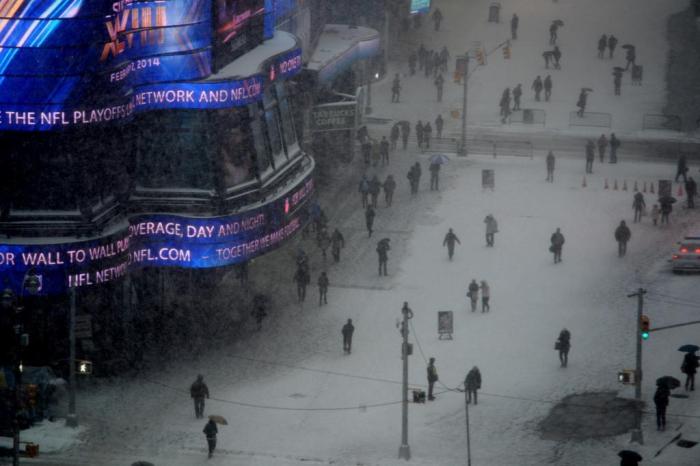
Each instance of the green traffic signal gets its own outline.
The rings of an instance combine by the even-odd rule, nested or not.
[[[647,340],[649,337],[649,332],[643,331],[641,334],[641,336],[643,340]]]

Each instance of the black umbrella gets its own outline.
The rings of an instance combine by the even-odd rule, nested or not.
[[[581,91],[584,92],[593,92],[593,89],[589,88],[581,88]]]
[[[679,347],[678,351],[685,352],[689,352],[691,353],[700,350],[700,347],[696,345],[690,344],[686,344]]]
[[[558,25],[556,26],[562,27],[564,26],[564,22],[562,20],[558,19],[557,20],[553,20],[553,24]]]
[[[657,386],[662,387],[662,386],[672,390],[680,386],[680,381],[672,376],[664,376],[657,379],[656,382]]]
[[[385,238],[381,239],[378,243],[379,244],[384,243],[388,243],[390,242],[390,238]]]
[[[618,456],[622,458],[623,459],[630,459],[638,461],[642,461],[642,456],[637,453],[638,452],[627,450],[623,450],[618,453]]]
[[[617,72],[622,72],[627,71],[623,68],[619,67],[615,66],[617,67],[614,67],[614,71]]]
[[[676,202],[676,200],[674,197],[670,196],[665,196],[658,199],[659,203],[664,204],[672,204]]]
[[[634,49],[635,47],[634,45],[630,44],[625,44],[621,46],[622,48],[629,49]]]

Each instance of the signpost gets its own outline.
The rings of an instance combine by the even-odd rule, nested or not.
[[[337,103],[317,105],[312,111],[311,118],[311,128],[313,132],[326,131],[349,130],[355,128],[357,112],[356,111],[356,102],[342,102]]]
[[[440,340],[445,339],[452,340],[453,328],[453,311],[438,311],[438,332]]]
[[[495,173],[493,169],[482,169],[482,189],[490,189],[493,191],[495,188]]]

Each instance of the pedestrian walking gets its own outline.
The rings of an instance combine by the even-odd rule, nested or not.
[[[214,452],[217,444],[217,439],[218,429],[215,422],[210,418],[203,430],[204,435],[205,434],[208,446],[208,457],[212,458]]]
[[[395,123],[392,127],[390,134],[390,148],[392,151],[397,149],[397,143],[400,136],[400,123]]]
[[[479,297],[479,286],[474,278],[473,278],[468,287],[467,298],[468,296],[470,300],[471,312],[475,312],[476,310]]]
[[[616,229],[614,233],[614,237],[618,244],[618,257],[625,257],[627,247],[627,243],[631,237],[631,232],[629,228],[626,224],[624,220],[622,220],[619,225]]]
[[[396,187],[396,183],[392,175],[388,175],[386,179],[383,184],[384,191],[385,197],[385,203],[386,207],[391,206],[393,198],[393,194]]]
[[[699,366],[698,357],[694,351],[685,354],[684,358],[682,363],[681,370],[686,375],[685,388],[686,392],[687,390],[694,391],[694,387],[695,375]]]
[[[441,73],[435,78],[435,79],[434,83],[436,87],[437,95],[437,102],[441,102],[442,100],[443,93],[444,79]]]
[[[633,201],[634,218],[633,222],[636,223],[641,221],[641,217],[643,216],[643,212],[646,206],[643,194],[638,191],[634,194]]]
[[[267,315],[266,311],[267,303],[267,299],[265,295],[261,294],[256,294],[253,299],[253,309],[251,313],[256,323],[256,328],[259,332],[262,328],[262,323],[264,319]]]
[[[607,42],[608,40],[606,34],[603,34],[600,38],[598,42],[598,58],[603,59],[604,57],[604,53],[607,47]]]
[[[620,68],[616,67],[613,72],[614,90],[614,95],[619,96],[621,95],[621,86],[623,70]]]
[[[464,383],[467,394],[467,403],[471,403],[473,396],[474,405],[478,405],[477,396],[477,390],[481,388],[481,375],[479,370],[477,366],[474,366],[468,373],[465,379]]]
[[[689,177],[685,183],[685,187],[687,199],[687,206],[690,210],[694,208],[694,198],[697,194],[697,185],[693,178]]]
[[[545,61],[545,68],[548,69],[549,69],[549,65],[550,63],[553,59],[553,52],[551,51],[546,51],[542,53],[542,55]]]
[[[297,269],[293,278],[297,285],[298,302],[300,303],[304,302],[305,298],[306,291],[306,287],[310,282],[310,277],[308,269],[304,267],[300,266]]]
[[[659,220],[660,214],[659,204],[654,204],[651,211],[651,218],[654,226],[657,226]]]
[[[440,56],[441,67],[440,67],[443,72],[447,72],[448,68],[448,62],[450,55],[448,51],[446,46],[443,46],[443,47],[440,52],[439,56]]]
[[[459,239],[450,227],[448,232],[445,236],[443,243],[443,247],[447,246],[448,250],[448,254],[449,260],[453,260],[452,259],[454,252],[455,243],[462,245]]]
[[[540,101],[540,95],[542,91],[543,87],[543,83],[541,77],[537,76],[533,83],[531,87],[531,89],[533,89],[535,93],[535,101]]]
[[[548,102],[550,101],[552,90],[552,80],[550,75],[547,75],[544,81],[545,101]]]
[[[308,271],[308,257],[305,252],[300,246],[297,251],[297,255],[295,259],[297,267],[298,268],[302,268]]]
[[[369,181],[364,174],[359,183],[358,188],[358,192],[360,193],[362,201],[362,208],[366,208],[368,204],[369,190]]]
[[[426,122],[423,128],[423,139],[425,147],[426,148],[430,148],[430,142],[432,134],[432,128],[429,122]]]
[[[653,398],[656,410],[656,416],[657,430],[661,431],[665,430],[666,424],[666,411],[669,403],[670,391],[668,387],[664,385],[658,386]]]
[[[417,192],[417,185],[415,169],[415,165],[412,165],[409,170],[407,174],[407,179],[409,180],[410,188],[411,195],[415,195]]]
[[[577,113],[578,117],[583,117],[586,108],[587,102],[587,92],[585,89],[581,89],[578,99],[576,104],[579,109]]]
[[[331,237],[331,250],[334,262],[338,263],[340,260],[340,253],[342,248],[344,248],[345,244],[344,238],[341,232],[336,227]]]
[[[329,280],[326,272],[324,270],[319,277],[317,282],[319,289],[319,308],[323,304],[327,304],[327,293],[329,285]]]
[[[600,162],[603,163],[604,161],[606,150],[608,145],[608,141],[605,135],[601,134],[597,141],[597,144]]]
[[[386,137],[387,136],[383,136],[380,145],[379,150],[381,157],[381,165],[384,166],[389,164],[389,160],[390,144]]]
[[[625,71],[627,71],[628,70],[630,66],[634,66],[636,63],[636,52],[635,47],[631,46],[626,49],[626,64]]]
[[[378,140],[372,139],[371,142],[372,147],[371,152],[372,162],[372,166],[376,168],[379,164],[380,158],[380,145]]]
[[[369,185],[369,193],[371,197],[371,206],[376,209],[377,205],[378,197],[380,193],[382,185],[377,176],[378,175],[374,175],[372,179],[370,180]]]
[[[440,25],[442,21],[443,17],[441,10],[437,7],[433,12],[431,16],[434,23],[434,31],[436,32],[440,30]]]
[[[429,165],[430,177],[430,190],[432,191],[434,190],[439,191],[439,174],[441,166],[439,163],[434,162]]]
[[[482,306],[482,313],[489,312],[490,310],[490,287],[486,280],[482,280],[480,283],[481,294]]]
[[[561,262],[561,258],[563,245],[565,242],[565,238],[558,227],[555,232],[551,235],[550,242],[550,252],[552,252],[554,256],[554,264]]]
[[[392,83],[392,95],[391,102],[394,103],[398,103],[400,98],[400,94],[401,88],[400,78],[398,73],[396,73]]]
[[[556,45],[552,51],[552,58],[554,62],[554,69],[560,70],[561,68],[560,62],[562,55],[562,53],[557,45]]]
[[[618,40],[614,35],[610,34],[608,38],[608,40],[609,58],[612,59],[613,57],[614,51],[618,42]]]
[[[343,337],[343,349],[345,353],[349,354],[351,353],[352,341],[353,334],[355,329],[351,319],[348,319],[346,324],[342,328],[341,332]]]
[[[318,232],[317,237],[317,244],[322,253],[322,256],[324,263],[327,257],[326,253],[327,249],[331,246],[331,240],[330,236],[325,228]]]
[[[616,164],[617,162],[617,152],[621,144],[620,140],[616,137],[615,133],[611,133],[610,140],[610,163],[612,164]]]
[[[428,393],[428,400],[432,402],[435,398],[433,393],[434,385],[438,380],[438,375],[437,370],[435,366],[435,358],[431,357],[429,360],[429,364],[427,368]]]
[[[555,349],[558,350],[561,367],[567,367],[568,363],[568,355],[571,346],[570,342],[571,336],[570,332],[565,328],[560,332],[557,342],[555,344]]]
[[[556,41],[558,38],[558,23],[554,22],[551,23],[549,30],[549,44],[551,45],[555,45]]]
[[[595,147],[593,141],[589,139],[587,142],[585,150],[586,156],[586,174],[592,174],[592,169],[595,156]]]
[[[418,56],[419,70],[423,69],[425,65],[425,59],[427,52],[425,48],[423,43],[421,43],[418,50]]]
[[[390,239],[386,238],[379,241],[376,249],[378,256],[378,272],[379,276],[387,276],[388,251],[390,250],[389,240]]]
[[[546,180],[548,182],[553,182],[553,174],[555,166],[555,156],[554,156],[552,151],[550,150],[546,158],[547,177]]]
[[[444,125],[444,121],[440,114],[436,117],[435,123],[436,131],[437,135],[436,133],[438,139],[442,138],[442,134]]]
[[[366,229],[367,227],[368,233],[368,237],[371,237],[373,230],[373,225],[374,219],[376,214],[372,206],[373,205],[368,205],[365,211]]]
[[[682,176],[685,183],[687,180],[686,175],[689,170],[686,157],[684,154],[681,154],[678,159],[677,164],[677,172],[674,181],[678,183],[678,178]]]
[[[415,130],[416,134],[418,148],[422,149],[423,143],[423,125],[422,123],[419,119],[415,126]]]
[[[514,106],[513,104],[513,111],[517,111],[521,109],[520,106],[520,102],[522,94],[522,84],[519,84],[512,90]]]
[[[514,13],[511,19],[510,28],[511,26],[511,34],[512,40],[517,40],[517,34],[519,23],[519,19],[518,15]]]
[[[495,235],[498,231],[498,224],[496,220],[492,214],[489,214],[485,217],[484,222],[486,226],[486,247],[493,247],[495,240]]]
[[[196,381],[191,385],[190,390],[191,397],[194,402],[195,415],[197,419],[202,418],[205,405],[205,398],[209,398],[209,391],[207,386],[203,379],[203,375],[199,374],[197,377]]]
[[[661,224],[669,224],[669,216],[673,209],[671,200],[667,198],[663,198],[658,202],[660,202]]]
[[[506,88],[503,93],[499,104],[500,106],[500,114],[502,118],[500,122],[505,123],[511,112],[510,109],[510,103],[511,99],[510,94],[510,89]]]

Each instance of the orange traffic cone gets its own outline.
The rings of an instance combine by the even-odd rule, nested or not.
[[[622,189],[623,191],[627,191],[627,189],[626,180],[623,181],[623,185]]]
[[[609,185],[608,180],[609,179],[605,178],[604,187],[605,190],[609,189]]]
[[[583,188],[587,187],[587,184],[585,175],[584,174],[582,182],[582,186]]]
[[[647,184],[645,181],[643,184],[643,188],[642,192],[645,193],[647,192]]]
[[[677,190],[677,195],[678,197],[682,197],[684,194],[683,188],[682,185],[679,184],[678,191]]]
[[[638,190],[638,184],[636,180],[635,180],[633,189],[636,193]]]
[[[650,185],[650,191],[648,191],[652,194],[654,194],[655,193],[654,188],[654,182],[651,182]]]

